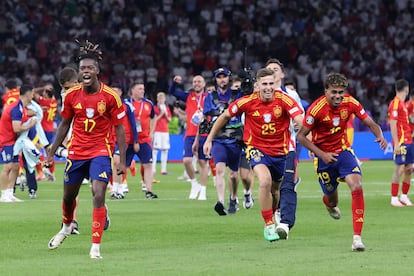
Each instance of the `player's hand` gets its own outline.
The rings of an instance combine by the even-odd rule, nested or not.
[[[210,154],[211,152],[212,142],[210,142],[206,141],[203,146],[203,150],[204,154],[207,158],[211,158]]]
[[[50,146],[46,148],[46,153],[47,155],[45,161],[43,162],[43,166],[45,166],[47,168],[51,167],[54,161],[54,151],[52,154],[51,150],[51,146]]]
[[[138,153],[140,149],[140,147],[139,143],[134,143],[133,147],[135,152]]]
[[[387,146],[387,140],[383,137],[379,137],[381,138],[378,138],[374,141],[377,142],[380,144],[380,147],[383,151]]]
[[[322,159],[324,163],[328,164],[332,163],[337,162],[337,158],[335,158],[339,155],[338,154],[330,152],[323,152],[325,153],[321,156],[319,157]]]
[[[176,76],[174,76],[173,81],[180,84],[182,81],[182,77],[178,75]]]
[[[118,175],[120,175],[125,174],[126,170],[126,168],[125,164],[117,164],[116,169],[117,176]]]

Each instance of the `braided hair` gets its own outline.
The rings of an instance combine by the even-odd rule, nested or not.
[[[99,44],[94,44],[87,40],[86,39],[84,43],[78,42],[80,41],[76,39],[75,41],[79,44],[79,54],[77,57],[77,62],[81,61],[83,59],[88,58],[93,59],[96,61],[101,61],[102,59],[102,52],[99,48]]]

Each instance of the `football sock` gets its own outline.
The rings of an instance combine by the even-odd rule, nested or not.
[[[410,187],[410,183],[404,182],[402,184],[402,194],[406,194],[404,195],[408,194]]]
[[[266,225],[267,226],[273,224],[274,224],[273,215],[273,210],[271,209],[267,209],[269,210],[262,210],[261,213]]]
[[[69,205],[65,205],[64,201],[63,203],[62,201],[62,220],[63,224],[70,224],[73,220],[74,210],[76,207],[76,200],[74,200],[71,206]]]
[[[354,235],[361,235],[362,230],[364,221],[364,210],[365,208],[364,203],[364,199],[363,190],[356,190],[351,192],[352,200],[352,209],[353,223]]]
[[[92,227],[92,243],[100,244],[101,243],[102,235],[104,227],[106,221],[107,209],[103,206],[99,208],[93,208]]]
[[[394,197],[398,196],[399,187],[399,183],[392,183],[391,186],[391,195]]]

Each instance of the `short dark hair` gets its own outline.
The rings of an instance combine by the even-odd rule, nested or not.
[[[402,91],[405,87],[409,87],[409,84],[407,80],[403,79],[400,79],[395,82],[395,89],[398,93],[398,91]]]
[[[74,68],[70,67],[66,67],[62,69],[59,74],[59,84],[62,86],[65,82],[78,80],[78,73]]]
[[[14,79],[8,79],[5,83],[5,85],[4,86],[9,89],[12,89],[17,88],[17,81]]]
[[[279,65],[283,73],[284,71],[284,66],[283,64],[279,59],[275,58],[270,58],[266,61],[265,66],[266,67],[270,64],[275,63]]]
[[[33,86],[31,85],[25,84],[21,86],[20,89],[20,95],[24,95],[28,92],[33,90]]]

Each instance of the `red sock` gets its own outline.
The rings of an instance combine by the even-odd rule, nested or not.
[[[65,224],[70,224],[73,220],[74,209],[76,208],[76,199],[71,206],[63,204],[65,203],[63,201],[62,204],[62,222]]]
[[[100,244],[101,242],[104,227],[106,220],[107,211],[105,206],[98,208],[93,208],[92,227],[92,243],[95,243]]]
[[[142,164],[141,163],[140,171],[141,173],[142,181],[144,181],[144,168]]]
[[[271,209],[267,209],[269,210],[263,210],[261,211],[263,219],[264,219],[266,226],[269,225],[274,224],[273,215],[273,210]]]
[[[404,182],[402,182],[402,194],[406,194],[404,195],[408,194],[410,187],[410,183]]]
[[[398,196],[399,187],[399,183],[391,183],[391,195],[394,197]]]
[[[42,168],[42,164],[40,163],[38,164],[36,164],[36,171],[38,174],[43,173]]]
[[[51,166],[49,168],[50,171],[53,175],[55,171],[55,162],[52,162]]]
[[[331,207],[336,207],[337,205],[337,203],[335,204],[330,203],[326,195],[324,195],[323,198],[323,202],[325,205],[325,206],[330,208]]]
[[[363,190],[356,190],[352,192],[351,191],[352,201],[352,207],[353,223],[354,235],[361,235],[362,230],[364,222],[364,210],[365,208],[364,203],[364,199]]]
[[[214,159],[212,158],[209,159],[209,164],[211,172],[212,175],[215,176],[216,176],[216,167],[214,161]]]

